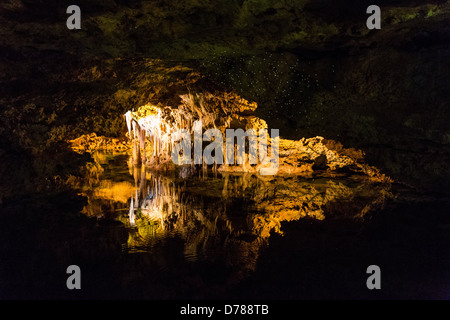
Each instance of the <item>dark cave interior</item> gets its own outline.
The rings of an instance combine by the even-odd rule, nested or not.
[[[281,138],[295,140],[320,136],[337,141],[347,148],[362,150],[366,163],[377,168],[401,187],[410,190],[408,209],[416,205],[417,214],[404,219],[414,228],[405,230],[405,241],[396,244],[401,251],[405,242],[414,241],[415,225],[430,225],[440,232],[433,237],[428,229],[426,245],[439,247],[435,263],[443,266],[435,273],[450,281],[448,269],[450,262],[445,252],[450,239],[441,231],[449,226],[450,166],[450,46],[450,0],[398,1],[381,0],[376,3],[381,7],[381,30],[368,30],[366,9],[373,1],[280,0],[194,0],[190,1],[164,0],[78,0],[77,5],[81,8],[82,30],[68,30],[66,9],[73,1],[7,0],[0,3],[0,200],[1,222],[5,230],[0,236],[2,254],[10,255],[9,243],[21,232],[32,232],[33,224],[45,228],[45,223],[18,204],[31,202],[38,210],[46,210],[49,198],[58,200],[50,205],[49,212],[56,212],[73,201],[71,212],[81,210],[66,183],[69,176],[81,176],[80,170],[91,160],[90,154],[76,154],[69,146],[69,140],[88,134],[124,140],[126,130],[125,113],[147,103],[174,106],[180,103],[180,96],[193,92],[231,92],[258,105],[254,115],[266,121],[270,128],[279,128]],[[30,293],[12,287],[20,276],[2,280],[8,290],[1,297],[36,298],[41,287],[51,276],[34,285]],[[383,216],[362,236],[372,249],[370,237],[379,223],[387,236],[380,242],[396,239],[394,228],[387,227],[389,219]],[[342,227],[339,222],[332,222],[329,226],[299,227],[310,237]],[[287,289],[287,297],[322,297],[320,293],[307,295],[313,284],[304,284],[302,293]],[[262,279],[272,265],[262,262],[260,274],[244,281],[250,288]],[[286,279],[272,278],[258,294],[264,298],[275,295],[271,282],[286,283]],[[427,211],[429,202],[440,213],[424,224],[418,209]],[[74,223],[76,228],[89,222],[49,214],[45,219]],[[26,259],[13,255],[0,271],[4,278],[13,265]],[[448,297],[449,281],[439,291],[426,293],[427,297]],[[163,297],[204,297],[185,289],[180,295],[165,293]],[[19,223],[18,211],[25,213],[29,227],[7,227]],[[283,250],[282,240],[276,237],[271,247]],[[89,262],[94,261],[79,250],[73,255]],[[343,226],[351,234],[360,234],[359,227]],[[249,297],[253,291],[241,288],[241,297]],[[393,293],[382,297],[392,298],[410,296]],[[69,243],[88,245],[86,241],[70,239]],[[340,292],[329,291],[328,297],[340,297]],[[90,276],[94,278],[101,272],[93,267]],[[268,255],[275,260],[280,254],[273,250]],[[102,263],[115,259],[115,255],[105,256]],[[304,266],[303,272],[314,277],[313,272]],[[288,234],[286,241],[301,242]],[[380,259],[388,261],[390,256],[379,253]],[[26,251],[26,244],[19,244],[16,249]],[[309,257],[317,255],[305,249],[303,253]],[[135,292],[143,292],[141,285],[135,284]],[[97,289],[104,293],[112,288],[107,286]],[[347,255],[361,254],[359,247]],[[86,232],[89,236],[95,228],[90,225]],[[401,225],[400,218],[396,217],[393,225]],[[42,296],[52,298],[58,294],[47,293]],[[122,260],[118,269],[127,269]],[[136,297],[156,297],[137,293]],[[52,254],[41,248],[43,256]],[[36,265],[45,264],[35,257]],[[324,245],[321,250],[328,254],[328,248]],[[286,261],[282,268],[292,268]],[[353,297],[349,290],[342,295]],[[59,240],[55,236],[47,242]]]

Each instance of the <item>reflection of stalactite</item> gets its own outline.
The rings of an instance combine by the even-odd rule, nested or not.
[[[251,175],[223,174],[222,184],[217,184],[217,180],[203,177],[197,181],[202,185],[194,185],[189,189],[165,176],[153,175],[150,180],[146,180],[145,167],[142,167],[139,183],[139,197],[135,198],[135,207],[140,209],[142,216],[159,223],[161,230],[177,230],[184,234],[189,234],[193,232],[192,226],[202,226],[202,232],[208,230],[207,234],[211,235],[217,232],[217,221],[222,220],[227,232],[236,236],[246,234],[251,235],[257,239],[267,239],[272,231],[282,233],[279,222],[297,220],[303,217],[312,217],[318,219],[324,219],[329,212],[330,205],[335,208],[338,203],[352,201],[353,205],[348,207],[345,212],[338,213],[350,217],[361,217],[372,208],[381,204],[388,193],[384,192],[389,186],[381,184],[362,183],[355,187],[349,187],[343,184],[330,181],[313,183],[292,178],[266,179],[261,179]],[[237,226],[228,219],[226,208],[228,204],[240,198],[247,199],[252,202],[255,212],[247,216],[247,224]],[[204,203],[204,196],[213,197],[215,201],[213,206]],[[364,195],[364,200],[359,200],[359,194]],[[373,199],[367,198],[367,194],[372,194]],[[194,189],[193,193],[187,192]]]
[[[128,159],[129,173],[135,178],[128,181],[101,180],[103,176],[95,170],[94,174],[99,181],[93,185],[89,185],[90,178],[86,182],[88,190],[85,194],[88,198],[88,204],[84,211],[91,216],[101,217],[108,210],[114,213],[116,218],[128,226],[128,240],[123,249],[129,251],[148,251],[157,246],[160,240],[170,236],[180,237],[183,241],[183,252],[186,260],[204,260],[218,262],[233,270],[230,281],[239,281],[255,268],[261,248],[268,242],[272,232],[282,233],[282,222],[296,220],[306,217],[321,219],[330,217],[361,218],[371,210],[383,205],[384,200],[390,197],[389,185],[362,180],[360,176],[344,180],[318,179],[314,180],[295,177],[259,177],[249,174],[223,173],[219,179],[187,172],[185,178],[177,179],[148,170],[145,166],[136,166]],[[101,165],[108,165],[108,161],[104,160]],[[106,157],[96,157],[97,161]]]
[[[289,221],[307,217],[323,219],[330,215],[339,215],[347,217],[362,218],[372,209],[382,205],[386,198],[390,197],[389,184],[380,183],[363,180],[355,184],[356,180],[347,185],[345,181],[321,180],[314,181],[293,177],[260,177],[253,175],[224,173],[219,180],[207,175],[193,175],[188,170],[183,180],[177,180],[155,173],[149,174],[145,166],[135,166],[129,161],[130,172],[134,178],[134,185],[128,182],[116,182],[109,180],[102,180],[97,171],[94,172],[97,182],[93,185],[90,177],[86,181],[89,204],[84,211],[93,216],[103,216],[100,199],[104,199],[114,211],[116,202],[125,202],[127,196],[133,216],[129,210],[128,223],[138,225],[139,219],[147,219],[156,222],[160,231],[172,229],[186,235],[195,234],[201,229],[212,234],[223,232],[236,235],[247,234],[258,239],[266,239],[272,231],[280,232],[280,221]],[[248,212],[245,224],[236,225],[228,217],[228,210],[236,199],[246,199],[252,203],[252,208],[240,208]],[[226,229],[217,230],[218,220]]]
[[[134,208],[133,197],[130,198],[130,203],[129,218],[130,224],[131,226],[135,226],[135,219]]]

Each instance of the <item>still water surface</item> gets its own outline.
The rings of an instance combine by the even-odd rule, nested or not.
[[[127,242],[123,244],[123,250],[128,253],[149,252],[155,249],[161,240],[172,237],[180,238],[184,245],[183,257],[190,261],[217,259],[230,260],[238,260],[247,264],[249,268],[255,263],[258,249],[267,244],[271,234],[284,234],[280,224],[285,221],[294,221],[304,218],[319,220],[344,218],[362,220],[367,213],[382,206],[387,199],[391,198],[390,185],[371,182],[360,176],[336,175],[332,177],[318,174],[307,176],[262,177],[248,174],[210,173],[204,171],[196,172],[189,168],[181,172],[164,175],[160,173],[148,171],[145,167],[131,165],[132,161],[127,155],[95,154],[96,161],[95,174],[90,174],[81,186],[81,194],[89,199],[82,212],[90,217],[119,221],[125,226],[128,233]]]
[[[97,153],[84,178],[72,180],[73,189],[78,195],[59,195],[47,203],[19,204],[7,209],[8,225],[3,226],[1,251],[4,258],[0,275],[3,285],[2,298],[85,298],[156,299],[189,298],[308,299],[337,298],[448,298],[450,291],[447,218],[438,218],[423,219],[423,214],[435,214],[437,209],[426,202],[405,204],[398,201],[398,193],[389,185],[367,181],[363,176],[342,174],[331,176],[324,173],[307,176],[259,177],[253,175],[197,172],[188,169],[176,174],[159,174],[133,165],[128,155]],[[372,292],[366,288],[366,267],[372,264],[378,264],[383,272],[383,290]],[[79,265],[82,271],[82,290],[69,292],[65,286],[65,268],[71,264]],[[441,208],[445,208],[447,202],[434,202]],[[22,216],[15,214],[20,208]]]

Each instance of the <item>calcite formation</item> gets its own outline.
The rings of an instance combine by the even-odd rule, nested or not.
[[[171,167],[172,135],[179,130],[187,130],[192,133],[196,122],[201,121],[203,129],[214,128],[219,129],[224,133],[226,128],[237,128],[258,130],[267,128],[266,122],[256,117],[252,114],[258,105],[254,102],[249,102],[234,93],[226,92],[203,92],[180,95],[181,102],[177,107],[167,106],[158,106],[150,104],[145,105],[134,111],[128,111],[125,115],[129,136],[133,141],[134,151],[136,161],[145,163],[154,167]],[[145,148],[146,144],[150,148]]]
[[[135,163],[141,163],[158,170],[176,170],[170,154],[173,147],[173,135],[180,130],[186,130],[193,136],[195,126],[201,123],[203,131],[210,128],[219,129],[225,138],[225,130],[230,128],[246,130],[253,129],[256,133],[263,129],[267,129],[267,122],[253,114],[258,104],[246,100],[231,92],[202,92],[180,95],[181,103],[177,106],[157,105],[147,104],[134,111],[128,111],[125,115],[129,136],[133,145],[133,154]],[[363,153],[358,150],[344,148],[340,143],[317,136],[310,138],[303,138],[299,140],[277,139],[279,160],[277,174],[307,174],[319,170],[360,173],[378,181],[389,181],[388,177],[380,173],[378,169],[363,163]],[[242,172],[257,173],[261,166],[266,164],[259,162],[255,165],[250,165],[248,159],[248,147],[246,153],[246,162],[241,165],[236,165],[224,163],[217,166],[212,166],[213,170],[224,172]],[[274,144],[274,140],[269,137],[268,145]],[[222,153],[226,154],[225,144]]]

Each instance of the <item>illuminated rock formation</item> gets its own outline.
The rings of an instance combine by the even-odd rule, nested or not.
[[[128,111],[125,115],[129,137],[131,138],[133,147],[133,156],[135,164],[143,163],[154,169],[165,170],[174,170],[175,166],[171,157],[174,134],[180,130],[186,130],[195,140],[194,129],[196,125],[201,124],[204,131],[211,128],[220,129],[224,138],[226,129],[235,129],[240,128],[244,130],[253,129],[256,134],[262,129],[267,129],[267,123],[253,114],[257,106],[255,102],[249,102],[233,93],[219,92],[214,93],[206,92],[180,95],[181,103],[177,106],[158,106],[150,104],[145,105],[132,112]],[[344,170],[364,174],[376,180],[384,181],[390,180],[375,168],[363,163],[363,153],[358,150],[344,148],[340,143],[319,137],[305,138],[297,141],[285,139],[277,139],[279,159],[278,174],[307,174],[317,170],[327,170],[331,171]],[[248,159],[248,147],[246,153],[246,159],[244,165],[229,165],[225,162],[216,169],[222,172],[244,172],[257,173],[260,168],[266,164],[259,160],[257,165],[250,165]],[[269,137],[268,143],[264,143],[258,136],[258,145],[264,144],[266,147],[275,141]],[[225,155],[227,151],[224,143],[223,154]]]
[[[129,135],[132,139],[135,150],[135,162],[140,162],[142,153],[144,163],[148,163],[154,167],[163,164],[170,167],[173,134],[180,130],[185,129],[192,133],[196,122],[201,121],[202,129],[216,128],[225,133],[225,129],[235,127],[233,128],[253,129],[257,130],[267,128],[266,122],[252,115],[257,106],[255,102],[251,103],[235,94],[227,92],[204,92],[199,93],[179,95],[182,103],[175,107],[167,106],[162,107],[149,104],[142,106],[134,112],[128,111],[125,115]],[[145,148],[145,144],[149,145],[150,152]]]
[[[241,277],[255,267],[261,246],[266,243],[272,233],[283,234],[282,223],[306,218],[322,220],[327,219],[363,219],[369,212],[379,210],[384,204],[385,200],[391,198],[390,184],[374,181],[363,175],[351,175],[330,177],[326,175],[318,176],[313,179],[297,176],[278,176],[264,177],[247,173],[219,173],[219,177],[206,176],[195,174],[186,179],[147,171],[145,167],[134,166],[131,157],[128,162],[129,180],[116,181],[105,176],[101,169],[93,170],[92,180],[86,179],[82,190],[89,200],[83,211],[90,216],[101,218],[107,215],[124,223],[128,228],[129,234],[125,249],[132,252],[150,250],[159,240],[172,236],[181,237],[184,241],[184,252],[186,259],[212,259],[212,256],[225,260],[225,264],[235,267],[235,272]],[[103,156],[96,155],[97,163],[91,167],[105,168],[109,165]]]

